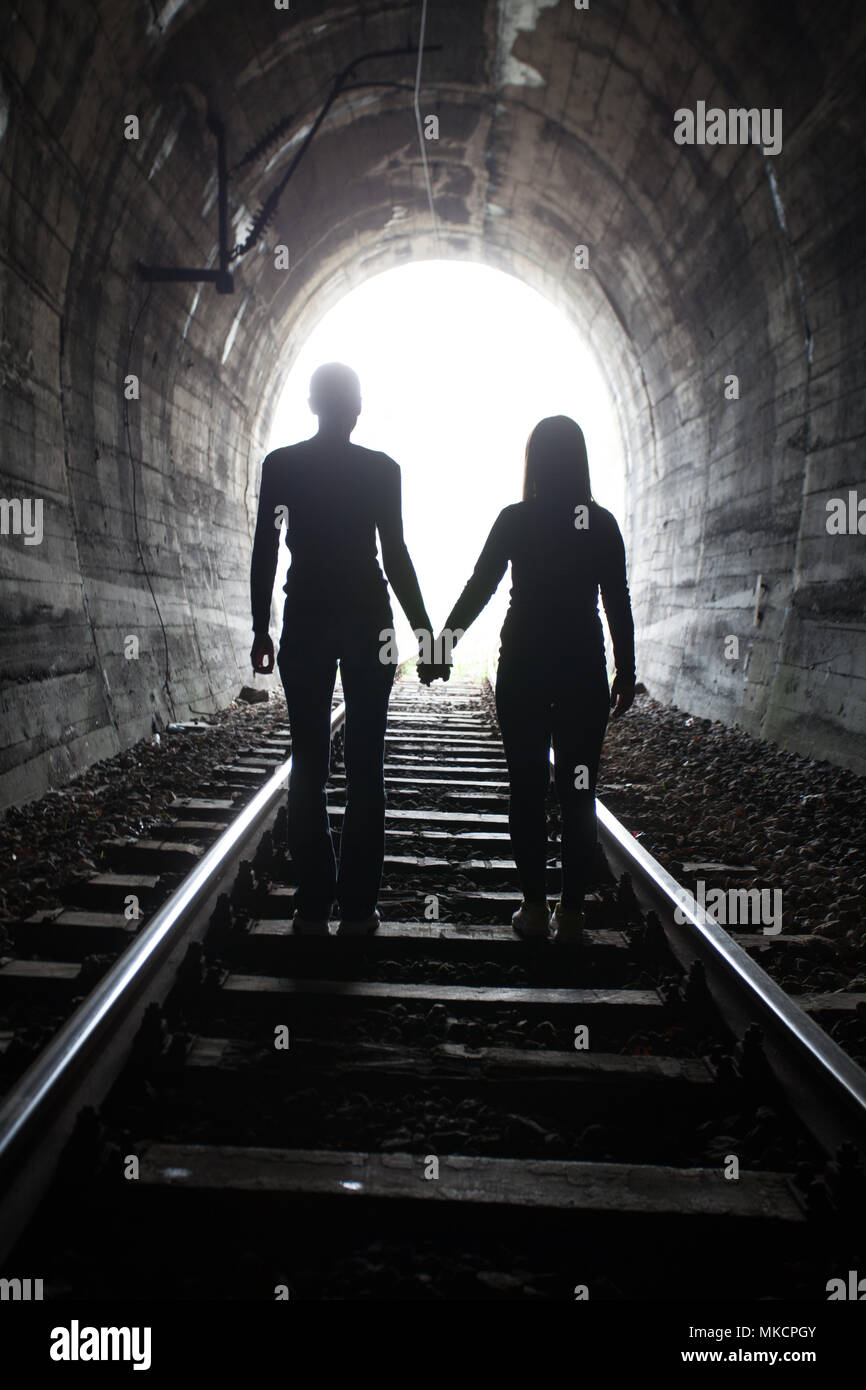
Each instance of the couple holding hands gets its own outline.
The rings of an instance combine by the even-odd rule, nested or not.
[[[502,630],[495,695],[510,784],[509,828],[523,899],[511,922],[518,936],[580,942],[585,894],[594,877],[597,841],[595,787],[607,719],[622,716],[635,698],[634,635],[622,538],[615,517],[592,500],[586,449],[581,427],[563,415],[540,420],[526,443],[523,499],[503,509],[493,525],[474,569],[435,642],[414,568],[403,538],[400,467],[388,456],[350,443],[361,408],[360,382],[351,368],[335,362],[318,368],[311,379],[309,407],[318,418],[318,432],[306,441],[271,452],[264,460],[251,564],[252,666],[260,674],[274,671],[274,649],[268,631],[282,517],[287,519],[286,543],[291,551],[278,668],[286,693],[293,757],[288,800],[288,844],[297,874],[293,930],[325,934],[336,906],[342,936],[375,932],[385,843],[384,740],[396,658],[383,649],[382,636],[394,632],[388,583],[420,640],[419,677],[425,684],[450,675],[451,648],[487,604],[511,563],[511,600]],[[339,663],[345,702],[346,805],[337,866],[327,810],[331,702]],[[546,799],[552,743],[562,828],[562,889],[554,911],[548,908]],[[597,601],[600,590],[613,643],[616,675],[609,689]],[[378,532],[385,575],[376,558]]]

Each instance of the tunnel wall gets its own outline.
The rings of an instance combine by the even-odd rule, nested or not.
[[[619,411],[628,466],[626,531],[641,676],[653,694],[809,754],[865,770],[862,536],[827,534],[826,500],[857,487],[861,475],[864,125],[860,105],[866,20],[854,4],[819,13],[803,2],[777,11],[624,2],[579,13],[567,4],[438,3],[431,11],[423,101],[440,119],[440,139],[428,149],[440,237],[433,239],[409,93],[381,87],[344,95],[320,131],[263,239],[235,265],[235,294],[218,295],[212,285],[142,285],[135,263],[214,266],[217,258],[215,152],[207,111],[226,121],[231,165],[284,115],[287,126],[265,152],[231,175],[232,240],[242,238],[254,211],[299,147],[335,72],[360,52],[403,45],[417,37],[418,5],[320,5],[316,17],[220,0],[162,4],[56,1],[5,13],[0,72],[1,496],[44,499],[44,540],[0,536],[3,596],[1,804],[24,799],[175,718],[227,704],[249,669],[248,562],[259,466],[278,389],[307,329],[340,294],[372,273],[426,254],[478,259],[523,277],[564,310],[594,346]],[[697,102],[783,109],[784,146],[776,157],[752,147],[675,145],[672,112]],[[402,57],[374,70],[412,83],[414,59]],[[290,248],[290,272],[275,269],[275,245]],[[124,401],[127,374],[139,377],[141,399]],[[127,114],[139,115],[140,139],[123,138]],[[575,244],[588,245],[589,269],[574,267]],[[724,399],[729,374],[739,377],[739,400]]]
[[[178,718],[224,706],[237,694],[248,559],[251,458],[262,456],[253,407],[234,395],[220,356],[242,297],[221,297],[203,350],[198,324],[189,316],[197,287],[147,287],[136,281],[135,258],[199,261],[201,249],[177,233],[180,220],[200,221],[205,192],[197,176],[194,208],[166,160],[179,135],[188,138],[187,168],[213,163],[212,153],[184,127],[190,113],[174,94],[159,102],[145,90],[138,103],[125,100],[134,67],[134,43],[130,43],[127,70],[115,68],[113,45],[95,16],[78,6],[34,6],[3,35],[4,58],[15,63],[14,85],[3,72],[10,117],[0,151],[4,190],[2,468],[2,496],[43,498],[44,537],[40,545],[12,535],[2,537],[4,595],[0,804],[34,794]],[[141,140],[117,140],[124,113],[141,111]],[[127,400],[127,374],[138,377],[139,399]],[[81,81],[87,71],[103,80]]]

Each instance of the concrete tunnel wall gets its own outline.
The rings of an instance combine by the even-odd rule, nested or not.
[[[0,432],[0,496],[44,500],[44,540],[0,535],[2,606],[0,805],[26,799],[177,717],[226,705],[249,670],[248,560],[261,458],[279,389],[305,333],[332,302],[364,277],[415,256],[475,258],[522,277],[556,303],[592,341],[616,399],[628,464],[626,538],[638,640],[638,673],[654,695],[821,758],[864,771],[863,537],[828,534],[826,502],[861,483],[862,375],[865,12],[856,3],[718,6],[671,0],[612,0],[580,12],[564,0],[430,0],[424,75],[421,110],[438,115],[440,138],[427,144],[441,242],[433,240],[410,92],[385,86],[344,93],[319,132],[258,246],[234,263],[235,294],[219,296],[211,284],[140,284],[135,263],[215,266],[218,253],[213,111],[226,123],[230,167],[280,118],[293,117],[280,139],[230,180],[231,242],[239,241],[309,127],[336,72],[361,53],[417,41],[421,3],[291,6],[216,0],[57,0],[5,6],[0,19]],[[783,149],[774,157],[755,146],[675,144],[673,112],[698,103],[783,110]],[[379,59],[359,73],[413,83],[415,59]],[[131,465],[124,421],[124,377],[139,375],[141,400],[128,402]],[[159,603],[170,660],[170,702],[164,686],[163,637],[141,559]],[[290,270],[275,269],[273,247],[289,246]],[[124,117],[139,116],[140,139],[124,139]],[[589,247],[589,269],[574,268],[574,245]],[[740,399],[725,400],[724,378],[738,375]],[[724,656],[727,635],[739,636],[739,659]],[[139,638],[139,659],[126,659],[127,637]],[[755,625],[755,584],[764,581]]]

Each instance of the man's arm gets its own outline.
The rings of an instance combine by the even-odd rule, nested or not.
[[[252,622],[254,637],[251,659],[254,670],[268,675],[274,667],[274,650],[269,634],[270,612],[279,546],[279,530],[276,524],[277,490],[276,461],[272,453],[263,461],[256,527],[254,536],[251,560],[250,583]]]
[[[385,477],[376,521],[382,548],[383,564],[387,578],[413,630],[432,631],[413,564],[403,537],[400,467],[390,459]]]

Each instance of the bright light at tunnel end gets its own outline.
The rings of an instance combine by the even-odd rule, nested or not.
[[[363,406],[352,442],[389,453],[402,466],[404,530],[434,624],[444,618],[472,570],[490,527],[501,509],[521,497],[524,444],[533,426],[544,416],[563,413],[577,420],[586,435],[594,497],[624,522],[624,452],[614,404],[592,348],[558,309],[518,278],[477,263],[430,260],[382,272],[349,293],[320,320],[299,351],[276,410],[268,448],[272,449],[310,437],[317,427],[307,403],[310,375],[320,363],[337,359],[353,367],[361,378]],[[508,586],[506,581],[461,645],[460,657],[478,656],[494,647],[507,604]]]

